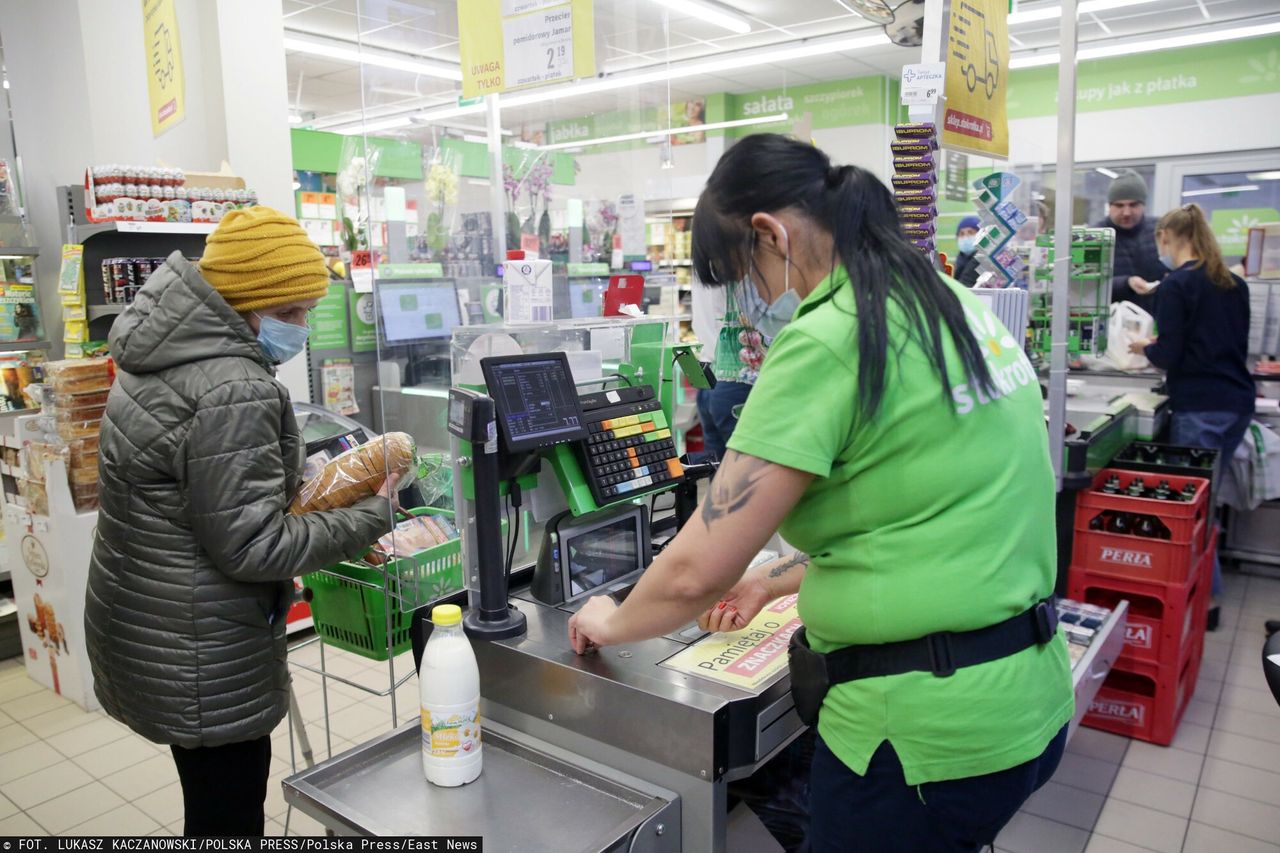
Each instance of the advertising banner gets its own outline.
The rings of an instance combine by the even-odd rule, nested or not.
[[[1003,158],[1008,156],[1008,120],[1006,110],[1006,94],[1009,70],[1009,40],[1007,28],[1008,0],[956,0],[951,9],[946,58],[945,110],[943,114],[941,143],[942,147]]]
[[[174,0],[143,0],[144,38],[152,130],[154,136],[158,137],[185,118],[184,79],[180,41]]]
[[[730,633],[713,633],[663,662],[661,666],[730,686],[752,691],[768,683],[787,666],[789,639],[801,626],[796,604],[798,595],[788,595],[765,607],[743,630]]]

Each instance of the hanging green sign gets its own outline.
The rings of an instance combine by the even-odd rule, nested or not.
[[[337,282],[329,284],[328,293],[317,304],[312,313],[309,343],[313,350],[342,350],[348,347],[349,333],[347,291],[349,287],[346,283]]]
[[[372,293],[358,293],[353,289],[348,292],[350,313],[351,347],[352,352],[369,352],[377,350],[377,329],[374,308],[374,297]]]

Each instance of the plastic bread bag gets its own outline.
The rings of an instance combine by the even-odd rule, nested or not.
[[[453,481],[452,462],[450,456],[444,453],[430,453],[421,455],[418,459],[417,472],[418,489],[424,506],[453,510]]]
[[[413,483],[417,473],[416,444],[407,433],[391,432],[342,453],[327,462],[317,475],[305,482],[289,508],[293,514],[349,507],[366,497],[376,494],[383,486],[389,476],[397,476],[397,489],[402,489]]]

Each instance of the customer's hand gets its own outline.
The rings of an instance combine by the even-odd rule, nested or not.
[[[1155,290],[1160,282],[1149,282],[1139,276],[1131,276],[1128,281],[1130,288],[1136,293],[1140,295],[1147,295]]]
[[[1128,349],[1131,354],[1145,355],[1146,347],[1153,343],[1153,339],[1140,339],[1131,342]]]
[[[611,643],[608,624],[618,606],[609,596],[594,596],[588,600],[584,607],[572,616],[569,622],[569,640],[576,654],[584,654],[588,651]]]
[[[714,632],[730,632],[740,630],[745,627],[774,597],[762,581],[748,574],[725,594],[717,603],[702,614],[698,619],[698,624],[702,630]]]
[[[383,485],[378,491],[375,496],[389,500],[396,511],[400,510],[398,499],[400,476],[393,473],[385,480]]]

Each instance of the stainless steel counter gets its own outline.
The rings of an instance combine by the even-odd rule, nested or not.
[[[485,727],[483,771],[475,783],[455,788],[434,787],[425,781],[422,764],[420,726],[416,721],[284,781],[285,800],[339,834],[374,836],[483,836],[485,851],[521,853],[622,850],[673,853],[680,850],[680,802],[675,794],[581,759],[488,721]]]

